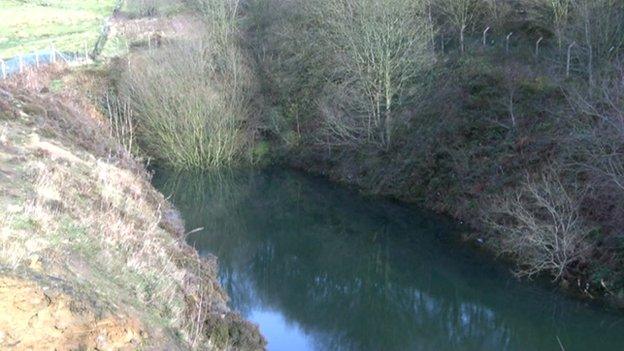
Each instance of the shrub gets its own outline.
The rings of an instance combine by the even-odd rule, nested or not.
[[[207,40],[198,42],[181,42],[163,47],[133,60],[121,83],[121,91],[129,100],[135,112],[137,136],[143,150],[149,155],[173,167],[183,169],[206,169],[232,164],[240,160],[249,143],[246,139],[246,122],[250,113],[248,108],[251,73],[245,65],[241,52],[235,47],[215,47],[213,42]]]
[[[624,66],[615,64],[615,73],[603,81],[598,88],[591,89],[586,93],[569,89],[568,97],[576,113],[572,113],[574,129],[566,148],[568,163],[572,164],[583,177],[589,186],[589,191],[583,206],[584,216],[600,224],[601,261],[617,269],[622,266],[618,262],[624,251],[622,227],[624,226],[624,80]]]
[[[133,147],[135,143],[134,126],[134,121],[133,112],[128,103],[119,99],[116,95],[111,92],[107,92],[104,96],[103,103],[105,111],[110,122],[110,136],[120,143],[120,144],[128,154],[135,154],[136,150]]]
[[[485,209],[485,222],[500,237],[495,237],[492,243],[499,252],[512,256],[519,264],[516,273],[520,276],[531,276],[541,273],[551,273],[556,279],[560,278],[576,264],[587,259],[592,247],[589,237],[591,232],[580,213],[581,197],[579,189],[564,184],[558,172],[550,167],[540,175],[527,178],[518,189],[492,199]]]

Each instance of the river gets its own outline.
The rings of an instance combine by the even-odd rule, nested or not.
[[[182,212],[188,231],[202,227],[187,238],[202,255],[214,254],[219,258],[221,282],[231,298],[231,306],[248,319],[258,324],[268,343],[268,349],[276,351],[321,350],[523,350],[624,350],[624,315],[587,302],[567,297],[546,282],[519,281],[511,274],[508,266],[460,242],[462,227],[447,218],[388,200],[366,197],[320,178],[286,170],[270,169],[263,171],[235,171],[200,175],[157,172],[153,182]]]

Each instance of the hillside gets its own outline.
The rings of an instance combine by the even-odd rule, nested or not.
[[[4,312],[0,318],[0,346],[16,349],[44,348],[49,349],[186,349],[190,347],[225,349],[256,349],[261,347],[262,339],[254,328],[227,309],[227,297],[219,286],[216,276],[215,260],[202,260],[184,241],[184,227],[176,212],[150,184],[148,174],[111,135],[108,121],[83,94],[90,87],[97,87],[97,71],[62,71],[39,72],[36,79],[30,78],[28,90],[20,80],[0,85],[0,219],[2,230],[0,240],[0,303]],[[64,87],[61,92],[51,92],[51,81]]]

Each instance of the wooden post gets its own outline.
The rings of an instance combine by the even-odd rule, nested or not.
[[[513,34],[513,32],[510,32],[506,37],[506,52],[508,55],[509,51],[509,47],[510,39]]]
[[[35,60],[36,68],[39,68],[40,64],[39,55],[39,51],[35,51]]]
[[[151,51],[151,34],[149,33],[147,34],[148,50]]]
[[[543,37],[540,37],[537,41],[535,47],[535,57],[537,58],[539,55],[539,48],[540,44],[543,40]]]
[[[20,53],[18,56],[19,73],[23,73],[24,67],[23,56],[24,55]]]
[[[87,62],[89,60],[88,47],[87,43],[85,41],[83,44],[84,54],[85,62]]]
[[[50,49],[50,59],[51,63],[55,63],[56,61],[56,52],[53,46]]]
[[[2,74],[2,78],[5,79],[7,78],[7,70],[6,65],[4,60],[0,59],[0,63]]]
[[[570,74],[571,64],[571,52],[572,48],[576,45],[576,42],[572,42],[568,47],[567,52],[566,72],[566,78],[569,78]]]
[[[488,33],[490,29],[489,25],[483,32],[483,46],[486,46],[487,44],[487,33]]]

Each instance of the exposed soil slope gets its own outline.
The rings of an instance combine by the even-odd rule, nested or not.
[[[105,350],[111,349],[120,350],[131,350],[139,347],[145,336],[142,325],[137,319],[118,315],[99,315],[96,307],[89,301],[76,296],[71,296],[52,284],[42,284],[31,279],[17,278],[3,275],[0,279],[0,308],[3,312],[0,316],[0,347],[4,349],[25,350],[39,349],[56,350],[69,350],[83,348]]]

